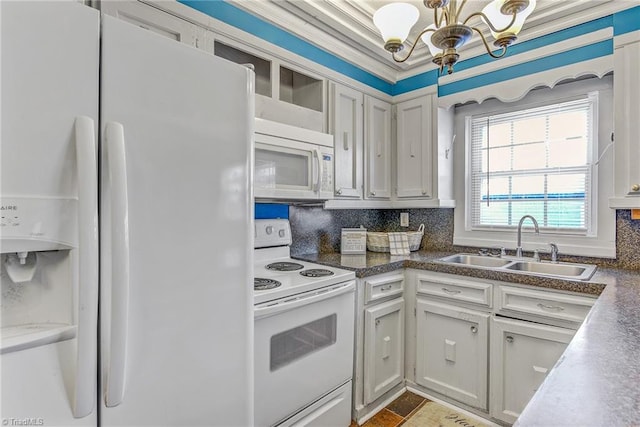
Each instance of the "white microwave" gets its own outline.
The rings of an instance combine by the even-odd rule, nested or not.
[[[254,195],[256,199],[271,200],[325,200],[333,198],[334,144],[332,135],[256,118],[255,122],[254,181]]]

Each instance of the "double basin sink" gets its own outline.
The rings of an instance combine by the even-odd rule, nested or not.
[[[536,261],[531,259],[506,257],[504,258],[493,257],[486,255],[462,254],[456,254],[447,257],[441,258],[438,261],[449,264],[456,265],[489,269],[496,271],[511,272],[519,273],[564,279],[583,280],[589,280],[595,272],[597,267],[596,265],[584,264]]]

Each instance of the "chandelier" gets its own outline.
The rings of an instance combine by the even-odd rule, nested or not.
[[[441,74],[445,66],[449,75],[453,72],[453,67],[459,58],[458,50],[472,37],[474,31],[478,33],[488,54],[495,59],[505,55],[508,47],[516,40],[525,20],[535,8],[536,0],[493,0],[483,8],[481,12],[473,12],[461,22],[461,13],[468,0],[463,0],[458,4],[457,0],[423,0],[424,6],[433,10],[434,22],[421,32],[406,56],[399,58],[396,54],[405,48],[403,44],[413,26],[418,20],[419,10],[411,4],[398,2],[385,5],[376,11],[373,17],[373,22],[380,31],[385,43],[384,48],[392,54],[392,58],[397,62],[404,62],[410,57],[420,38],[428,46],[433,58],[433,62],[439,66]],[[493,52],[481,30],[476,26],[467,25],[474,20],[484,24],[488,27],[494,39],[493,44],[501,50],[496,53]]]

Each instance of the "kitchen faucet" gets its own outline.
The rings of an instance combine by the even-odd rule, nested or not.
[[[559,262],[557,260],[559,250],[557,244],[553,243],[549,243],[551,250],[550,255],[551,253],[551,262],[555,263]]]
[[[517,231],[517,240],[516,257],[518,258],[522,258],[521,235],[521,233],[522,225],[525,219],[529,218],[533,222],[536,235],[537,234],[539,234],[539,229],[538,224],[536,220],[533,216],[529,215],[524,215],[520,220],[518,224]]]

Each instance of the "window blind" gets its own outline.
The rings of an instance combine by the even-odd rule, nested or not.
[[[592,214],[593,186],[591,165],[594,145],[594,124],[597,111],[597,91],[578,99],[527,109],[496,114],[469,117],[467,122],[470,145],[467,222],[474,229],[505,229],[515,227],[523,215],[533,215],[541,226],[549,231],[590,234],[592,230]]]

